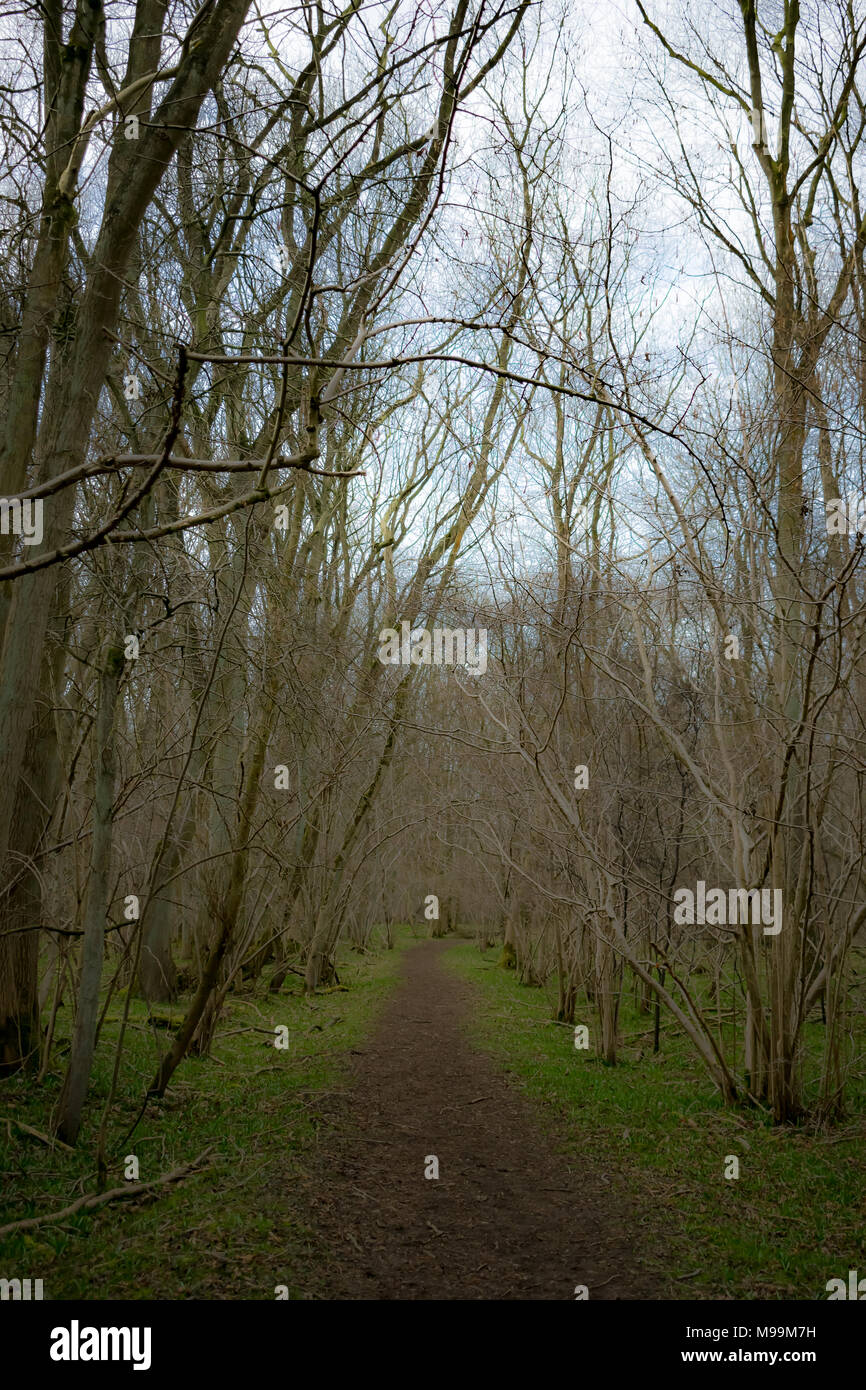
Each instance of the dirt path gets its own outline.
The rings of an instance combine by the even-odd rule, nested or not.
[[[590,1153],[579,1166],[556,1153],[530,1107],[488,1058],[474,1050],[461,1030],[471,1008],[472,988],[454,977],[440,962],[448,942],[427,942],[405,953],[401,980],[364,1052],[356,1055],[350,1082],[321,1138],[314,1170],[308,1174],[306,1218],[316,1232],[311,1253],[325,1296],[334,1299],[574,1299],[576,1284],[587,1285],[590,1299],[653,1298],[653,1287],[639,1274],[623,1227],[626,1218]],[[425,1159],[434,1154],[439,1160],[439,1180],[424,1179]]]

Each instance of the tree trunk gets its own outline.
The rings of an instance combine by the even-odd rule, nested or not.
[[[34,871],[33,861],[50,822],[58,784],[58,752],[52,700],[41,701],[27,739],[22,776],[17,791],[10,838],[10,855],[4,880],[7,884],[5,901],[0,900],[0,1052],[0,1077],[36,1063],[39,1046],[38,956],[43,911],[42,906],[43,878]],[[39,788],[39,796],[33,796],[33,788]]]
[[[122,649],[113,646],[108,652],[100,682],[98,710],[94,735],[94,807],[90,871],[85,904],[82,971],[69,1064],[58,1105],[55,1126],[59,1139],[68,1144],[75,1145],[80,1130],[82,1111],[89,1084],[95,1043],[104,950],[104,935],[110,895],[110,869],[115,771],[113,736],[116,704],[123,663]]]
[[[185,1017],[151,1084],[148,1094],[157,1097],[163,1096],[172,1076],[189,1049],[213,992],[218,985],[222,963],[232,940],[243,898],[248,858],[247,840],[259,796],[268,735],[267,720],[262,716],[249,764],[241,804],[238,809],[234,851],[231,857],[231,871],[225,901],[220,907],[218,936],[206,961],[198,987]]]

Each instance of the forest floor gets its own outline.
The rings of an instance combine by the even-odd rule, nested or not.
[[[345,1090],[339,1095],[303,1185],[306,1207],[316,1235],[316,1279],[326,1297],[341,1299],[573,1299],[578,1285],[593,1299],[653,1298],[658,1288],[640,1269],[628,1235],[629,1211],[604,1164],[577,1164],[555,1149],[536,1112],[487,1056],[472,1046],[465,1033],[475,991],[443,966],[442,956],[454,943],[430,940],[402,956],[402,979],[354,1064]],[[438,1162],[438,1177],[425,1176],[433,1159]]]
[[[273,996],[263,978],[228,995],[210,1057],[186,1059],[164,1100],[140,1117],[142,1093],[189,1001],[156,1010],[133,998],[110,1126],[108,1187],[123,1183],[129,1155],[136,1155],[141,1181],[152,1181],[208,1152],[202,1170],[155,1194],[59,1217],[70,1201],[98,1189],[94,1160],[120,1026],[120,1002],[108,1002],[79,1146],[67,1152],[47,1138],[68,1055],[70,1020],[63,1015],[43,1082],[18,1074],[0,1088],[0,1223],[45,1215],[47,1224],[0,1240],[0,1277],[43,1278],[46,1299],[567,1299],[585,1285],[590,1299],[823,1299],[827,1280],[866,1268],[866,1165],[863,1146],[866,1099],[859,1075],[852,1078],[848,1114],[835,1129],[778,1128],[761,1112],[725,1109],[679,1028],[664,1018],[658,1054],[651,1050],[652,1018],[623,990],[617,1066],[574,1046],[573,1028],[556,1022],[556,982],[524,987],[498,957],[465,937],[431,941],[399,926],[392,942],[341,948],[338,987],[307,997],[296,974]],[[806,1026],[813,1073],[820,1057],[822,1024]],[[596,1037],[595,1011],[584,1002],[575,1017]],[[732,1154],[741,1160],[737,1182],[724,1177]],[[275,1029],[288,1031],[289,1048],[275,1048]]]

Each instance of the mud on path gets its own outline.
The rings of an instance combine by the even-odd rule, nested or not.
[[[556,1151],[531,1107],[489,1058],[473,1049],[462,1028],[470,1016],[473,990],[442,966],[441,956],[450,943],[430,940],[404,954],[401,979],[364,1051],[355,1054],[347,1088],[336,1097],[302,1190],[303,1220],[312,1227],[311,1270],[320,1297],[345,1300],[508,1299],[574,1299],[576,1284],[587,1285],[590,1299],[653,1298],[652,1282],[639,1272],[627,1235],[628,1218],[589,1153],[577,1168]],[[439,1160],[439,1179],[424,1179],[425,1159],[434,1154]]]

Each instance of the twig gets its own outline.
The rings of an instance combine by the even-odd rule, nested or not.
[[[71,1146],[36,1129],[27,1124],[12,1117],[5,1116],[0,1118],[0,1123],[13,1124],[20,1130],[52,1148],[56,1146],[69,1152],[75,1152]]]
[[[128,1184],[101,1194],[88,1194],[59,1211],[10,1223],[0,1227],[0,1237],[60,1221],[80,1210],[91,1210],[102,1206],[112,1201],[128,1199],[147,1194],[162,1186],[177,1182],[196,1171],[211,1150],[211,1145],[190,1164],[174,1170],[159,1178],[146,1183]]]

